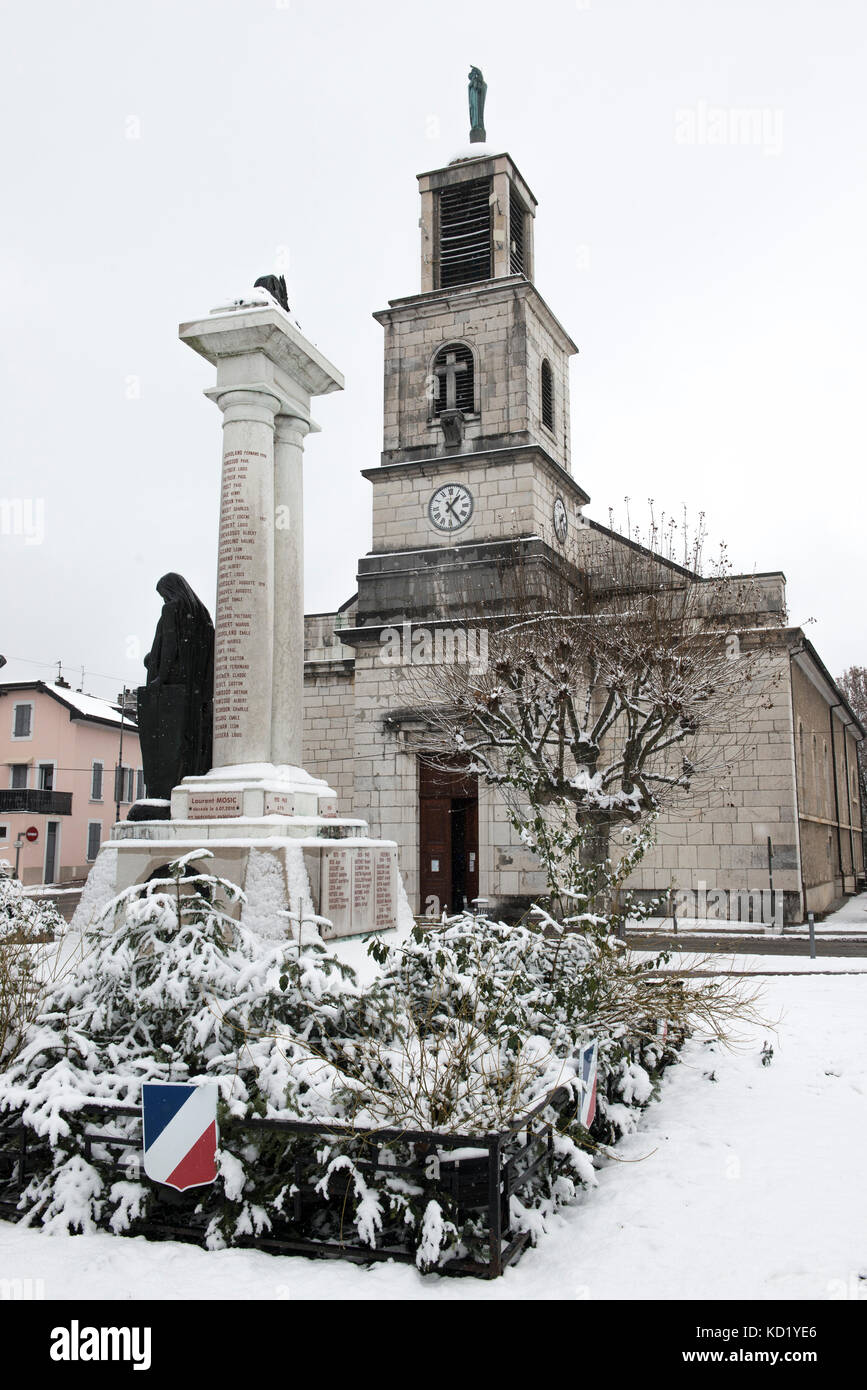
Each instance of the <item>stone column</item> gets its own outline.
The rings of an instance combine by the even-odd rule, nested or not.
[[[214,725],[213,764],[215,768],[271,762],[274,608],[274,418],[282,403],[265,390],[252,388],[213,392],[223,415],[223,448],[215,636]]]
[[[343,378],[272,299],[237,300],[214,309],[208,317],[180,325],[180,338],[217,368],[216,384],[204,391],[223,411],[224,437],[216,629],[213,765],[201,790],[191,778],[173,792],[173,815],[180,820],[193,815],[191,797],[211,806],[213,786],[222,781],[230,785],[232,805],[243,800],[243,816],[296,813],[315,814],[319,801],[333,802],[332,790],[302,771],[303,692],[302,443],[307,431],[318,429],[310,416],[311,398],[343,388]],[[274,779],[274,764],[298,769],[297,775]],[[280,792],[280,808],[276,811],[276,781],[293,784]],[[271,809],[265,813],[266,783]]]
[[[296,416],[279,414],[275,423],[274,496],[275,506],[274,551],[274,585],[276,597],[274,616],[271,739],[271,763],[303,767],[303,678],[304,656],[303,557],[303,442],[310,428],[308,422]]]

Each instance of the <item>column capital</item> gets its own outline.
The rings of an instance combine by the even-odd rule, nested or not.
[[[275,436],[280,441],[300,446],[312,427],[312,422],[299,416],[281,413],[275,417]]]
[[[224,416],[224,423],[248,420],[273,425],[275,416],[281,405],[280,399],[264,385],[247,385],[239,388],[216,387],[207,389],[204,394],[218,405]]]

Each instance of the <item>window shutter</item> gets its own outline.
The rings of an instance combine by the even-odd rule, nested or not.
[[[98,856],[101,838],[102,825],[98,822],[90,822],[88,826],[87,853],[87,858],[88,862],[94,861]]]
[[[102,800],[103,775],[104,767],[102,761],[94,761],[92,765],[92,776],[91,799],[96,800]]]
[[[14,708],[14,736],[18,738],[28,737],[31,735],[32,723],[32,706],[29,704],[16,704]]]
[[[542,420],[544,425],[553,432],[554,426],[554,411],[553,374],[548,359],[542,361],[541,374],[541,386]]]
[[[125,800],[130,803],[134,802],[135,796],[135,774],[133,769],[130,768],[126,770],[126,793]]]
[[[480,179],[457,184],[443,189],[439,201],[439,280],[441,288],[488,279],[492,270],[492,222],[490,201],[492,184],[490,179]]]
[[[526,274],[525,251],[525,211],[510,184],[510,269],[512,274]]]
[[[144,783],[143,770],[139,769],[136,774],[136,800],[139,800],[143,798],[145,793],[144,788]]]
[[[117,804],[124,800],[124,786],[125,778],[124,774],[125,770],[121,767],[116,767],[114,777],[114,799]]]
[[[11,769],[12,773],[11,785],[13,789],[24,789],[27,787],[28,773],[28,764],[13,764]]]

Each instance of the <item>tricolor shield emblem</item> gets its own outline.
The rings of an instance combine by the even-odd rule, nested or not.
[[[200,1085],[181,1083],[144,1083],[142,1087],[142,1103],[144,1170],[149,1178],[182,1191],[196,1186],[214,1183],[217,1175],[216,1152],[218,1143],[217,1112],[218,1086],[211,1083]]]
[[[579,1114],[580,1123],[587,1128],[591,1126],[596,1110],[598,1046],[597,1040],[580,1048],[580,1059],[579,1074],[583,1083]]]

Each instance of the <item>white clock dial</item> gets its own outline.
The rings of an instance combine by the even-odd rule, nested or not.
[[[554,503],[553,512],[553,520],[555,533],[561,544],[565,541],[568,527],[567,512],[562,497],[558,495]]]
[[[460,529],[469,521],[473,510],[473,496],[463,484],[450,483],[442,486],[432,496],[429,504],[428,511],[431,522],[439,530],[448,532]]]

